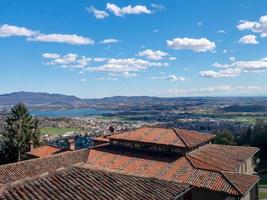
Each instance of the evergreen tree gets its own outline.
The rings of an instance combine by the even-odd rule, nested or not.
[[[7,157],[9,161],[20,161],[21,159],[21,155],[29,150],[29,140],[33,140],[34,144],[38,145],[39,144],[40,134],[38,128],[38,120],[32,117],[29,112],[27,108],[24,104],[20,103],[12,107],[10,115],[8,116],[6,120],[6,124],[4,134],[3,134],[6,139],[6,147],[7,145],[6,151]]]

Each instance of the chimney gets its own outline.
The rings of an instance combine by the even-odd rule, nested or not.
[[[75,140],[73,139],[69,139],[68,142],[69,146],[69,150],[72,151],[76,150],[75,149]]]
[[[31,152],[33,150],[34,146],[33,145],[33,141],[31,139],[29,142],[29,151]]]

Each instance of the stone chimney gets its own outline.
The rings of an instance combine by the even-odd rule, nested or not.
[[[31,139],[29,142],[29,151],[31,152],[33,150],[34,146],[33,141]]]
[[[72,151],[76,150],[75,149],[75,140],[73,139],[69,139],[68,142],[69,146],[69,150]]]

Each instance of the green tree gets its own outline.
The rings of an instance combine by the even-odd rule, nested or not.
[[[6,153],[9,161],[20,161],[21,159],[21,155],[29,150],[29,140],[33,140],[34,144],[38,146],[40,138],[40,133],[38,127],[38,120],[32,117],[29,112],[27,108],[24,104],[20,103],[11,108],[11,113],[10,113],[6,120],[6,124],[5,129],[3,135],[6,139],[7,152]]]
[[[231,133],[227,130],[223,130],[222,132],[218,132],[214,133],[216,134],[215,140],[214,138],[214,143],[218,144],[231,145],[236,145],[235,140],[235,138],[232,133]]]

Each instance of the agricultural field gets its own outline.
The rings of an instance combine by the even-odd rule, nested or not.
[[[41,135],[56,136],[61,136],[65,133],[70,132],[79,132],[82,130],[78,128],[69,128],[53,127],[42,127],[44,128],[40,128]]]

